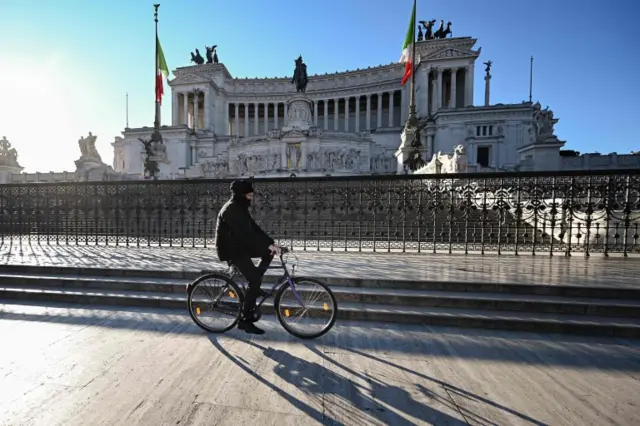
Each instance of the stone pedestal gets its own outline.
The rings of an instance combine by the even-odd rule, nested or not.
[[[397,161],[397,167],[396,174],[404,174],[410,170],[407,164],[416,154],[416,149],[414,145],[418,143],[419,134],[417,126],[407,122],[401,134],[401,143],[395,154]]]
[[[6,184],[12,182],[12,175],[21,173],[24,167],[18,166],[14,166],[0,165],[0,184]]]
[[[0,141],[0,184],[11,183],[13,174],[19,174],[24,169],[19,164],[17,159],[18,155],[16,149],[12,147],[11,143],[4,136]]]
[[[281,130],[284,132],[295,130],[302,130],[300,131],[309,130],[313,125],[312,110],[313,102],[303,93],[296,93],[287,103],[287,113],[285,117],[285,123]]]
[[[85,158],[81,157],[80,159],[75,161],[76,167],[76,181],[99,181],[112,180],[118,178],[119,174],[110,166],[105,164],[98,160],[90,158]]]

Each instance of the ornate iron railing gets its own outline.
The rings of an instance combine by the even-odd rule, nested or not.
[[[640,170],[626,171],[552,173],[509,173],[489,174],[263,179],[257,179],[253,215],[273,237],[294,248],[307,250],[449,252],[498,252],[569,253],[574,252],[631,253],[640,251]],[[213,247],[216,215],[229,196],[229,180],[180,180],[0,185],[0,243],[15,239],[41,244],[74,244],[87,245]]]

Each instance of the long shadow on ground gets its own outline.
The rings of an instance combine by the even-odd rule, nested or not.
[[[640,340],[604,338],[473,329],[352,321],[338,322],[334,329],[314,343],[325,347],[359,351],[374,350],[385,353],[401,353],[453,358],[488,360],[517,364],[568,366],[579,369],[594,369],[632,373],[640,371]],[[26,321],[63,324],[73,324],[123,330],[137,330],[165,334],[169,333],[199,335],[208,335],[191,321],[186,311],[181,314],[173,310],[138,308],[87,307],[82,305],[64,304],[38,306],[31,304],[0,305],[0,321]],[[268,330],[263,340],[274,342],[301,342],[281,329],[274,317],[267,316],[260,323]],[[239,337],[247,336],[237,330],[233,330],[224,335]]]

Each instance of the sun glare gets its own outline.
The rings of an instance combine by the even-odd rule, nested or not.
[[[9,65],[3,64],[0,68],[0,137],[6,136],[19,153],[18,162],[29,172],[40,172],[59,171],[63,168],[72,171],[74,157],[73,146],[80,136],[73,128],[74,112],[70,106],[68,89],[57,73],[42,64],[27,65],[23,64]]]

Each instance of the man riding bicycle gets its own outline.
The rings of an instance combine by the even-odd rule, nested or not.
[[[280,247],[259,226],[250,215],[249,207],[253,199],[253,188],[251,182],[244,180],[239,180],[231,183],[231,198],[222,208],[217,217],[215,246],[219,260],[228,262],[247,278],[249,286],[244,302],[241,319],[238,324],[238,328],[252,334],[264,334],[264,330],[256,327],[252,319],[257,299],[261,292],[262,277],[276,254],[280,254]],[[261,260],[257,268],[251,258],[260,258]]]

